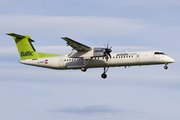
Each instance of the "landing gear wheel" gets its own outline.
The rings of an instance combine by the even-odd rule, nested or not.
[[[86,67],[82,67],[81,70],[81,71],[86,72],[87,68]]]
[[[106,77],[107,79],[107,75],[104,73],[100,76],[105,79]]]
[[[109,67],[104,67],[104,71],[102,75],[100,76],[104,79],[107,78],[106,72],[108,71]]]
[[[168,69],[168,66],[164,66],[164,69]]]

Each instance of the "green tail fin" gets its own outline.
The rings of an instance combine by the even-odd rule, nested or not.
[[[29,59],[33,59],[46,57],[50,57],[61,56],[61,55],[50,54],[44,53],[40,53],[36,52],[36,51],[31,42],[34,42],[34,40],[30,39],[32,37],[28,35],[20,35],[12,33],[8,33],[6,34],[12,36],[16,43],[19,53],[21,60]]]
[[[19,53],[21,60],[29,59],[33,59],[38,58],[38,55],[36,51],[31,42],[35,42],[31,39],[30,38],[31,36],[26,35],[24,36],[12,33],[8,33],[6,34],[12,36],[16,43]]]

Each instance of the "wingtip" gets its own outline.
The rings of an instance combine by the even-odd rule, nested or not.
[[[6,33],[6,35],[10,35],[14,33],[12,33]]]
[[[60,37],[63,39],[67,38],[69,37],[62,36],[64,37]]]

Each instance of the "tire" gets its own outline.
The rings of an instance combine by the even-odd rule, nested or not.
[[[164,69],[168,69],[168,66],[164,66]]]
[[[82,66],[81,71],[86,72],[87,69],[84,67],[83,68]]]
[[[100,76],[105,79],[106,77],[107,79],[107,75],[104,73]]]

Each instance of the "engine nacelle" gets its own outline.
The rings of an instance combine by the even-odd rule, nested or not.
[[[105,54],[105,48],[93,48],[93,57],[104,57],[105,56],[104,52]]]

